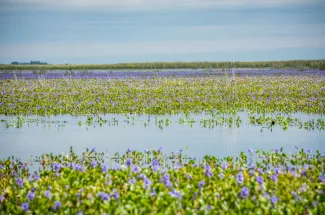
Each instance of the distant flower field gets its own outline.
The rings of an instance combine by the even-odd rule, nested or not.
[[[163,153],[163,149],[138,151],[128,149],[123,155],[117,154],[110,158],[115,161],[113,168],[109,167],[107,156],[92,149],[88,149],[80,155],[75,154],[71,147],[69,154],[65,155],[44,154],[38,158],[39,172],[30,173],[28,164],[13,158],[4,159],[0,161],[0,210],[6,214],[21,214],[25,213],[36,214],[309,214],[325,214],[325,177],[324,173],[325,157],[318,151],[314,153],[309,150],[300,149],[291,154],[286,154],[280,148],[268,152],[248,149],[247,153],[241,152],[237,158],[227,157],[219,159],[212,156],[206,156],[200,161],[188,157],[179,149],[177,153],[167,154]]]
[[[198,76],[192,77],[187,75],[175,77],[171,76],[157,75],[146,78],[132,77],[133,76],[119,77],[111,76],[106,74],[106,78],[63,78],[49,79],[45,78],[33,79],[0,79],[1,90],[0,98],[0,114],[16,115],[23,114],[51,115],[64,114],[80,115],[91,114],[120,113],[157,114],[196,113],[204,111],[218,111],[222,113],[234,113],[241,110],[245,110],[254,113],[270,113],[274,112],[293,113],[298,112],[318,114],[324,114],[325,86],[325,76],[324,72],[319,71],[312,74],[305,73],[300,75],[293,75],[289,72],[281,75],[270,75],[242,76],[229,74],[209,76]]]

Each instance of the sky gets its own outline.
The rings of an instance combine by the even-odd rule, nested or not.
[[[136,62],[215,61],[254,61],[308,59],[325,59],[325,0],[319,0],[0,0],[0,63],[6,64],[14,61],[25,62],[33,60],[39,60],[54,64],[94,64]]]

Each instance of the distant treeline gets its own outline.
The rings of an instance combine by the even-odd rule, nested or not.
[[[309,68],[325,70],[325,60],[293,60],[289,61],[275,61],[253,62],[163,62],[141,63],[131,63],[109,64],[82,64],[78,65],[74,64],[62,64],[52,65],[54,64],[47,65],[46,63],[42,64],[38,61],[33,61],[37,63],[10,65],[0,65],[0,70],[85,70],[90,69],[97,70],[107,70],[130,69],[156,69],[154,70],[165,69],[187,68],[196,69],[202,68],[213,69],[218,69],[241,68],[266,68],[283,69],[290,68],[300,70],[304,70]]]
[[[12,65],[48,65],[48,63],[46,62],[37,61],[23,62],[19,62],[15,61],[10,64]]]

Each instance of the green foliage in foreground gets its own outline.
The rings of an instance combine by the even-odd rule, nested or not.
[[[123,155],[115,154],[116,163],[123,164],[117,169],[106,168],[104,154],[87,149],[80,157],[71,150],[69,155],[62,155],[44,154],[39,159],[40,171],[30,175],[27,164],[13,158],[0,161],[0,210],[7,214],[122,214],[270,214],[325,214],[325,177],[324,173],[325,159],[318,150],[315,155],[308,151],[300,150],[296,153],[291,155],[282,152],[282,149],[268,152],[249,150],[248,156],[242,152],[238,158],[226,157],[220,160],[212,156],[207,156],[199,163],[192,159],[183,155],[181,149],[176,154],[164,155],[162,149],[142,152],[129,150]]]
[[[198,113],[217,110],[222,113],[235,113],[240,110],[245,110],[255,113],[269,113],[276,112],[291,113],[298,112],[324,114],[325,82],[324,75],[316,76],[268,76],[246,77],[223,77],[166,78],[138,79],[74,79],[4,80],[0,80],[0,114],[31,114],[44,115],[71,114],[75,115],[79,114],[122,113],[155,114]]]
[[[202,68],[216,68],[220,69],[235,68],[273,68],[277,69],[282,68],[292,68],[296,69],[301,70],[309,68],[314,68],[324,70],[325,68],[325,60],[293,60],[289,61],[275,61],[253,62],[164,62],[142,63],[131,63],[109,64],[92,64],[70,65],[21,65],[0,65],[0,70],[53,70],[67,70],[71,69],[75,70],[92,69],[153,69],[162,69],[185,68],[193,69]]]

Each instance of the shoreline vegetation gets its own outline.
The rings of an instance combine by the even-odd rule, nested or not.
[[[82,70],[86,69],[103,70],[135,69],[152,69],[156,70],[163,69],[200,69],[204,68],[209,69],[218,69],[241,68],[261,68],[284,69],[291,68],[299,70],[310,69],[316,69],[325,70],[325,59],[320,60],[301,60],[279,61],[272,61],[250,62],[164,62],[130,63],[106,64],[54,64],[34,65],[30,65],[26,64],[20,65],[0,64],[0,70],[33,70],[37,69],[44,70]]]

